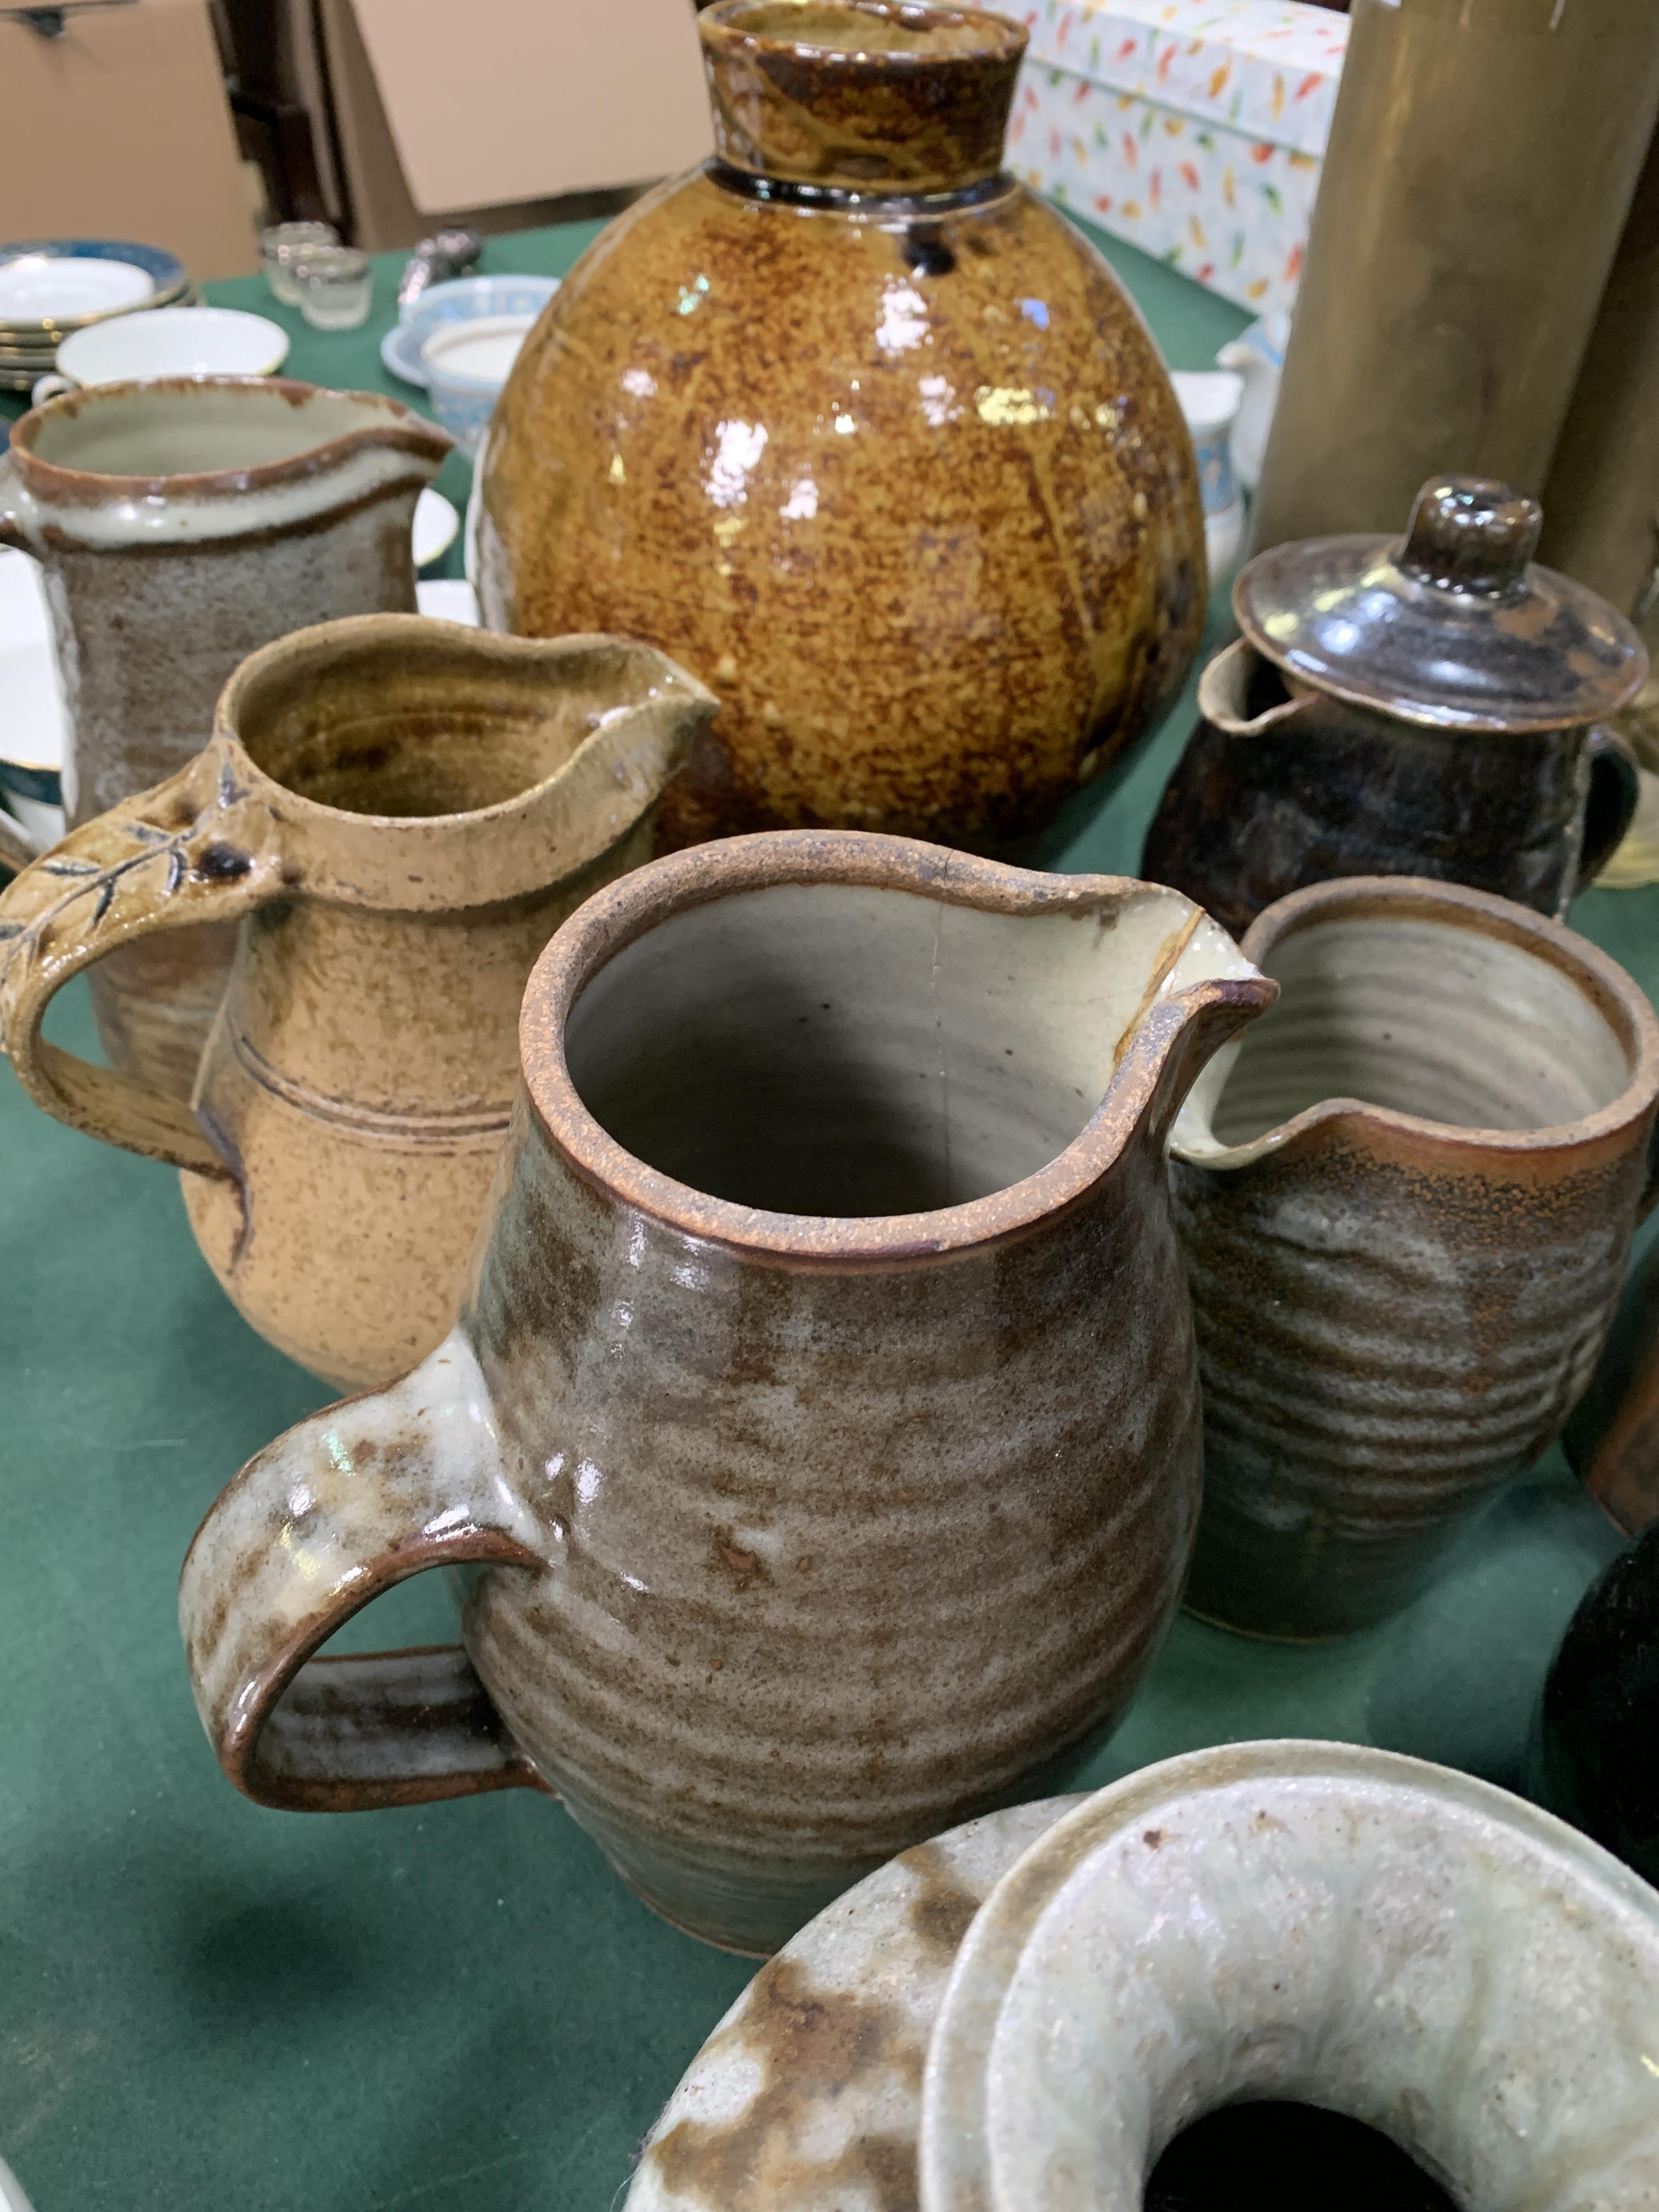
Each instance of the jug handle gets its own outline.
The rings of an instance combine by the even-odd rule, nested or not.
[[[1640,766],[1635,752],[1626,739],[1611,727],[1598,726],[1589,731],[1586,745],[1589,768],[1589,783],[1577,888],[1588,888],[1609,860],[1630,829],[1641,796]]]
[[[0,806],[0,866],[18,873],[32,864],[40,855],[15,817]]]
[[[1311,694],[1296,694],[1252,718],[1244,713],[1251,671],[1259,657],[1247,639],[1238,638],[1212,659],[1200,677],[1197,696],[1198,709],[1206,723],[1230,736],[1250,738],[1307,711],[1311,705]]]
[[[0,895],[0,1043],[24,1090],[39,1105],[67,1125],[106,1141],[204,1175],[234,1182],[237,1175],[184,1103],[44,1041],[40,1029],[50,1001],[70,978],[120,945],[172,927],[236,919],[284,890],[276,823],[266,808],[236,790],[232,768],[214,746],[168,781],[86,823],[24,868]]]
[[[471,1345],[459,1328],[417,1368],[384,1391],[343,1401],[300,1423],[251,1460],[222,1492],[196,1534],[180,1573],[179,1618],[198,1710],[222,1767],[238,1789],[258,1803],[289,1810],[345,1811],[423,1802],[511,1787],[549,1787],[514,1743],[462,1646],[419,1647],[359,1656],[313,1656],[327,1637],[386,1588],[430,1567],[475,1565],[541,1571],[536,1522],[504,1481],[490,1405]]]
[[[0,546],[13,548],[39,556],[42,549],[37,534],[29,528],[33,502],[19,477],[13,456],[9,450],[0,450]]]

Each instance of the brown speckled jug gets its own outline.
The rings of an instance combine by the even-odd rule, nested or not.
[[[649,194],[609,228],[567,278],[518,357],[482,458],[478,590],[488,625],[535,636],[594,627],[650,639],[717,690],[722,708],[663,810],[665,843],[775,827],[845,824],[987,849],[1033,830],[1158,722],[1196,652],[1206,592],[1203,518],[1189,434],[1153,343],[1104,260],[1064,218],[1001,169],[1005,127],[1026,33],[1001,14],[866,0],[720,0],[698,19],[715,124],[714,161]]]
[[[1191,1323],[1164,1170],[1167,1129],[1198,1069],[1273,994],[1227,939],[1180,895],[1121,879],[1037,876],[927,847],[854,833],[785,833],[710,844],[659,861],[599,891],[563,927],[532,976],[520,1031],[525,1082],[459,1328],[395,1389],[320,1413],[252,1460],[209,1514],[185,1564],[179,1604],[199,1710],[226,1771],[259,1802],[343,1810],[527,1784],[553,1788],[641,1897],[692,1932],[738,1949],[768,1950],[890,1854],[1018,1791],[1040,1765],[1114,1723],[1145,1674],[1180,1596],[1197,1508],[1200,1439]],[[316,1647],[380,1588],[422,1567],[476,1565],[460,1650],[315,1661]]]
[[[41,560],[70,726],[63,793],[71,830],[177,772],[209,742],[219,693],[240,660],[267,641],[328,618],[416,608],[410,531],[415,502],[452,447],[447,434],[392,399],[276,380],[198,377],[107,386],[58,397],[23,416],[0,459],[0,540]],[[110,1063],[151,1088],[187,1100],[234,952],[234,930],[209,924],[125,949],[89,979],[99,1030]]]
[[[1620,1292],[1632,1231],[1656,1188],[1650,1153],[1659,1091],[1659,1022],[1638,984],[1595,945],[1524,907],[1462,886],[1407,878],[1352,878],[1302,890],[1269,907],[1243,940],[1245,955],[1281,984],[1280,1000],[1240,1047],[1207,1070],[1176,1127],[1170,1168],[1196,1316],[1205,1405],[1206,1497],[1188,1602],[1204,1616],[1261,1635],[1308,1640],[1368,1626],[1411,1601],[1473,1513],[1553,1442],[1589,1379]]]
[[[0,1036],[21,1082],[40,1105],[73,1127],[179,1167],[192,1230],[215,1273],[247,1320],[274,1344],[338,1385],[380,1383],[434,1347],[453,1323],[466,1258],[507,1126],[517,1073],[515,1019],[526,975],[551,933],[590,890],[647,855],[653,809],[713,700],[653,648],[604,637],[531,643],[408,615],[319,625],[252,655],[224,690],[212,744],[177,776],[73,831],[0,896]],[[112,952],[204,921],[241,926],[234,969],[188,1106],[135,1080],[94,1067],[40,1039],[46,1004],[65,981]]]

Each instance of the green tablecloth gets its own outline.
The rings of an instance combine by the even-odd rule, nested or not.
[[[171,1173],[69,1133],[30,1108],[0,1073],[0,1345],[4,1346],[0,1498],[0,2149],[44,2212],[387,2212],[416,2206],[492,2212],[612,2205],[635,2149],[689,2058],[751,1969],[673,1932],[633,1900],[558,1808],[524,1792],[346,1819],[276,1814],[243,1802],[220,1776],[192,1710],[172,1608],[178,1566],[199,1516],[240,1462],[328,1394],[252,1334],[225,1302],[193,1248]],[[1614,1541],[1553,1452],[1473,1528],[1433,1593],[1399,1621],[1345,1644],[1310,1650],[1254,1644],[1181,1620],[1125,1727],[1086,1771],[1098,1784],[1164,1754],[1213,1741],[1283,1734],[1370,1741],[1516,1783],[1540,1674],[1572,1604]],[[1042,855],[1059,867],[1133,872],[1145,822],[1191,720],[1188,699],[1116,793],[1084,795]],[[1176,366],[1204,366],[1244,319],[1177,276],[1115,243],[1107,246]],[[312,334],[251,279],[209,289],[289,322],[293,375],[387,390],[377,345],[392,308],[397,258],[386,259],[374,322],[360,334]],[[343,1649],[451,1639],[453,1620],[436,1577],[380,1599],[340,1641]],[[1654,988],[1659,893],[1586,895],[1574,919]],[[597,225],[491,241],[486,268],[562,271]],[[62,1042],[92,1048],[85,1000],[71,992],[55,1024]],[[443,489],[464,498],[465,469],[452,461]]]

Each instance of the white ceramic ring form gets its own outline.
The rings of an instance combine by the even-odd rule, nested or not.
[[[1069,1796],[984,1815],[897,1856],[825,1908],[765,1964],[703,2044],[646,2142],[623,2212],[730,2212],[729,2175],[789,2179],[776,2200],[790,2212],[839,2212],[877,2203],[876,2173],[913,2159],[920,2112],[920,2073],[957,1942],[975,1908],[1010,1866],[1060,1818],[1088,1800]],[[813,2020],[811,2033],[799,2033],[803,2016]]]
[[[66,337],[58,349],[58,371],[65,388],[158,377],[217,375],[261,376],[271,374],[285,359],[289,343],[288,334],[270,319],[240,310],[211,307],[177,307],[141,311],[86,326]],[[46,396],[37,385],[35,398]]]
[[[1659,1893],[1572,1828],[1492,1785],[1425,1762],[1353,1745],[1283,1742],[1223,1747],[1166,1761],[1102,1792],[1048,1832],[1002,1880],[975,1917],[953,1969],[925,2070],[919,2178],[922,2212],[1139,2212],[1145,2180],[1165,2146],[1191,2121],[1224,2103],[1253,2098],[1296,2100],[1349,2114],[1389,2135],[1448,2187],[1465,2212],[1652,2212],[1659,2150]]]

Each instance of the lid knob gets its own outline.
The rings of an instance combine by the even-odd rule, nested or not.
[[[1499,481],[1471,476],[1449,475],[1430,479],[1415,501],[1399,567],[1408,574],[1443,589],[1502,597],[1521,586],[1539,540],[1542,517],[1539,504]]]

